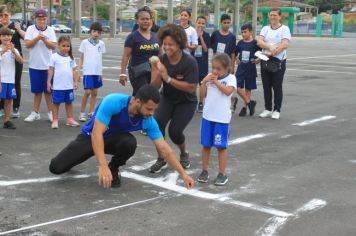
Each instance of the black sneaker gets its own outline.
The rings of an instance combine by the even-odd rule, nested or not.
[[[243,107],[240,112],[239,115],[241,117],[242,117],[246,116],[247,112],[247,111],[246,107]]]
[[[250,103],[248,105],[250,112],[250,116],[253,116],[255,112],[255,109],[257,102],[253,100],[250,100]]]
[[[3,128],[6,129],[16,129],[15,125],[10,121],[5,121],[7,122],[4,122]]]
[[[203,103],[199,103],[198,106],[197,112],[200,113],[204,112],[203,111],[204,106]]]
[[[209,176],[208,171],[204,170],[203,170],[199,176],[198,175],[197,181],[203,183],[207,183],[209,178]]]
[[[189,154],[188,152],[184,152],[186,153],[181,153],[180,158],[180,163],[184,169],[188,169],[190,167]]]
[[[149,169],[150,172],[153,173],[158,173],[162,170],[166,168],[167,168],[167,162],[162,158],[157,158],[157,160]]]
[[[228,180],[227,176],[221,173],[219,173],[215,180],[214,184],[218,186],[222,186],[226,184],[228,181]]]
[[[237,105],[238,101],[238,98],[236,97],[231,97],[231,107],[230,108],[232,113],[234,113],[236,110]]]
[[[118,167],[116,168],[111,165],[111,163],[108,164],[110,165],[108,165],[110,169],[112,176],[112,183],[111,187],[113,188],[117,188],[121,186],[121,175]]]

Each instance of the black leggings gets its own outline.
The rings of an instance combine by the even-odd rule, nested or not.
[[[272,111],[272,90],[273,88],[274,96],[274,106],[273,110],[280,112],[282,104],[283,96],[283,90],[282,88],[284,76],[286,69],[286,60],[283,60],[281,65],[281,69],[280,69],[276,72],[270,72],[262,68],[261,69],[261,74],[263,86],[264,93],[265,109],[271,111]]]
[[[130,82],[133,89],[132,96],[135,96],[137,92],[143,85],[150,84],[151,80],[151,74],[149,73],[147,73],[137,78],[133,78],[132,74],[132,70],[130,66],[129,69],[128,68]]]
[[[13,99],[12,106],[13,104],[13,109],[18,108],[20,107],[21,97],[21,81],[23,65],[19,63],[16,60],[15,65],[15,85],[16,95],[16,99]],[[4,99],[2,99],[0,103],[0,109],[4,109]]]
[[[80,133],[76,138],[63,149],[56,157],[52,159],[49,168],[50,172],[54,174],[60,174],[64,173],[68,171],[73,167],[87,160],[94,155],[94,154],[91,142],[91,137],[86,136]],[[126,164],[127,160],[134,155],[137,145],[136,138],[132,134],[128,133],[123,133],[115,135],[104,140],[105,149],[105,153],[113,155],[110,164],[114,167],[118,167]]]
[[[178,145],[182,145],[185,141],[185,137],[183,133],[184,130],[191,120],[193,118],[197,104],[197,102],[189,102],[176,104],[163,96],[162,95],[160,101],[159,106],[156,111],[154,116],[159,126],[161,132],[165,137],[165,129],[169,121],[170,121],[168,132],[171,139],[174,144]]]

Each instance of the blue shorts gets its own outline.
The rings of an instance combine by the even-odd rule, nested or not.
[[[201,145],[204,147],[215,147],[219,149],[226,149],[228,145],[229,129],[229,124],[220,123],[216,122],[209,121],[203,118],[202,120],[201,127]]]
[[[91,90],[99,88],[103,86],[102,80],[102,76],[98,75],[84,75],[83,80],[83,85],[85,90]]]
[[[16,94],[15,84],[9,83],[1,83],[2,89],[0,94],[0,98],[3,99],[16,99],[17,95]]]
[[[47,88],[48,70],[41,70],[33,69],[29,68],[29,72],[31,87],[31,92],[34,93],[48,93]]]
[[[253,77],[239,76],[239,78],[236,74],[237,82],[237,88],[246,88],[248,90],[253,90],[257,89],[256,78],[257,77]]]
[[[69,89],[71,90],[52,90],[52,101],[54,104],[67,103],[72,103],[74,100],[74,94],[73,89]]]

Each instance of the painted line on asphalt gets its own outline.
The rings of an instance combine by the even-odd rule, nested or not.
[[[324,121],[334,119],[336,118],[336,116],[328,115],[330,116],[325,116],[315,119],[304,121],[299,123],[295,123],[291,125],[303,127],[304,126],[315,124],[315,123]]]
[[[272,135],[271,133],[263,133],[259,134],[256,134],[247,136],[234,139],[229,141],[229,145],[235,145],[247,142],[248,141],[255,139],[258,139],[266,137]]]
[[[345,66],[337,65],[331,66],[333,65],[328,65],[312,64],[296,63],[292,63],[288,65],[288,69],[287,70],[291,69],[290,68],[290,66],[301,66],[318,67],[322,67],[331,68],[329,67],[336,68],[340,68],[338,69],[343,68],[354,69],[356,65],[351,67],[352,66]]]
[[[297,68],[299,69],[292,68],[288,68],[287,71],[301,71],[310,72],[325,73],[341,74],[355,75],[356,73],[352,72],[345,72],[335,71],[319,70],[313,70],[303,69]]]
[[[42,183],[56,181],[66,179],[79,179],[88,178],[92,176],[93,175],[82,174],[84,175],[65,176],[64,178],[63,176],[59,177],[52,177],[38,178],[17,180],[5,181],[0,181],[0,186],[4,187],[7,186],[11,186],[24,184],[37,183]]]
[[[356,56],[356,54],[346,54],[344,55],[330,55],[320,56],[308,57],[292,58],[288,58],[287,60],[289,61],[298,60],[313,59],[328,58],[346,57],[349,57]]]
[[[157,197],[151,198],[144,200],[139,201],[130,203],[128,204],[118,206],[104,209],[87,213],[82,214],[69,217],[51,221],[38,224],[34,225],[11,230],[2,232],[0,232],[0,235],[4,235],[28,230],[45,226],[53,224],[55,224],[80,218],[87,217],[103,213],[120,209],[138,205],[150,202],[164,198],[165,197],[167,197],[163,195]]]

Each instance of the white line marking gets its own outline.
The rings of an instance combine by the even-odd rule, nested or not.
[[[48,182],[55,181],[63,179],[72,179],[70,178],[77,179],[88,178],[92,176],[93,175],[89,175],[83,174],[84,175],[79,175],[60,177],[49,177],[45,178],[27,179],[22,180],[4,181],[0,181],[0,186],[9,186],[25,184],[34,183],[43,183]]]
[[[293,58],[289,58],[286,60],[290,61],[297,60],[312,59],[327,58],[333,57],[331,58],[340,57],[347,57],[356,56],[356,54],[346,54],[344,55],[328,55],[324,56],[308,57]]]
[[[350,163],[356,164],[356,160],[349,160]]]
[[[356,66],[351,67],[347,66],[336,65],[332,66],[333,65],[328,65],[312,64],[296,63],[292,63],[294,64],[290,64],[287,66],[302,66],[317,67],[324,67],[329,68],[331,67],[340,68],[338,69],[343,68],[347,68],[354,69],[355,67]],[[289,68],[288,69],[289,71]]]
[[[296,210],[291,216],[287,217],[280,217],[276,216],[269,218],[265,224],[256,232],[256,235],[263,236],[275,236],[279,230],[281,230],[284,225],[289,221],[297,219],[300,217],[300,214],[307,213],[312,213],[322,208],[327,205],[327,202],[323,200],[319,199],[312,199],[301,207]]]
[[[333,116],[329,115],[330,116],[325,116],[315,119],[304,121],[299,123],[291,124],[295,126],[299,126],[301,127],[313,124],[319,122],[328,120],[333,119],[337,118],[335,117],[337,116]]]
[[[229,141],[229,145],[235,145],[243,143],[254,139],[258,139],[263,138],[272,134],[268,134],[260,133],[262,134],[257,134],[243,137],[237,138]]]
[[[156,162],[156,160],[154,160],[149,162],[142,164],[144,165],[136,165],[129,167],[131,169],[135,171],[140,171],[148,169],[148,168]]]
[[[297,68],[299,69],[288,68],[287,71],[303,71],[310,72],[325,73],[341,74],[355,75],[355,73],[353,72],[346,72],[336,71],[320,70],[315,70],[305,69]]]
[[[87,213],[73,216],[65,218],[47,222],[42,223],[30,226],[20,228],[12,230],[1,232],[0,231],[0,235],[4,235],[8,234],[27,230],[44,226],[48,225],[55,224],[71,220],[90,216],[99,214],[124,208],[149,202],[163,198],[164,196],[160,196],[156,197],[131,203],[114,207],[109,208],[97,211]]]

